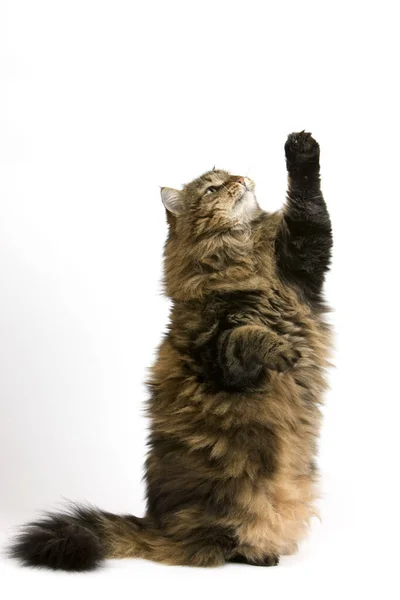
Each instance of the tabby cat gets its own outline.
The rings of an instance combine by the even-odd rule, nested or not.
[[[322,297],[322,286],[330,261],[332,242],[331,223],[320,187],[319,144],[305,131],[289,135],[285,147],[288,176],[287,203],[281,212],[267,213],[258,207],[253,180],[214,169],[179,190],[162,187],[161,196],[166,209],[169,231],[165,249],[165,291],[172,301],[170,324],[150,376],[148,412],[150,420],[149,451],[146,463],[147,510],[144,518],[115,515],[89,507],[74,506],[64,513],[52,513],[24,527],[11,546],[10,553],[27,565],[77,571],[93,569],[105,558],[140,557],[172,565],[215,566],[231,561],[267,566],[277,565],[280,555],[294,553],[314,513],[317,494],[317,469],[314,461],[321,418],[320,408],[330,347],[329,328],[324,319],[327,310]]]

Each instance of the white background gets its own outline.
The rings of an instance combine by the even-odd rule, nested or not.
[[[139,560],[113,562],[94,574],[71,575],[21,569],[11,561],[0,559],[2,589],[12,585],[12,597],[48,598],[95,597],[223,597],[314,598],[361,597],[368,592],[387,598],[398,597],[399,494],[396,490],[399,471],[398,305],[399,163],[398,25],[394,2],[272,2],[85,0],[0,0],[0,371],[0,517],[2,540],[6,540],[16,524],[44,509],[60,506],[62,498],[89,501],[111,511],[144,513],[142,466],[145,451],[144,380],[168,317],[168,301],[161,296],[161,255],[166,232],[165,216],[159,197],[159,185],[178,186],[216,165],[256,180],[260,205],[276,210],[284,201],[286,181],[283,145],[289,131],[309,129],[321,144],[322,181],[335,232],[334,264],[326,288],[337,336],[336,369],[331,375],[320,454],[323,477],[322,525],[315,521],[310,537],[297,556],[283,559],[278,569],[257,569],[233,564],[216,570],[165,567]]]

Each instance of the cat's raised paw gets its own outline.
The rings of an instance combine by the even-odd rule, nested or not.
[[[319,165],[319,156],[320,152],[319,145],[309,132],[301,131],[303,132],[293,133],[289,135],[285,145],[285,152],[288,169],[292,167],[300,167],[310,165]]]

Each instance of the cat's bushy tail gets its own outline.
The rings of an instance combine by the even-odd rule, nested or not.
[[[49,513],[39,520],[26,524],[8,549],[11,557],[19,559],[24,565],[71,571],[87,571],[97,568],[105,558],[117,558],[140,557],[166,562],[176,559],[179,563],[179,557],[174,555],[179,548],[171,548],[171,544],[161,534],[148,518],[140,518],[133,516],[116,515],[95,509],[75,505],[65,513]]]

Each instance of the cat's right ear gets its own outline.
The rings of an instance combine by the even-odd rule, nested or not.
[[[178,190],[166,187],[161,187],[161,195],[162,201],[167,211],[175,216],[179,216],[181,213],[183,208],[182,204],[182,193]]]

